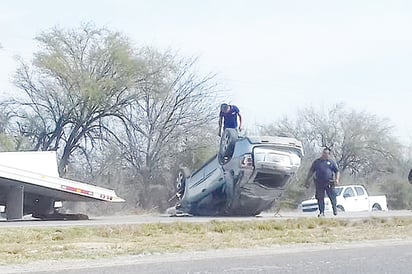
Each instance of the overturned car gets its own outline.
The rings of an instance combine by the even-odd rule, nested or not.
[[[218,154],[209,160],[197,170],[191,173],[185,168],[181,168],[176,179],[177,187],[177,200],[176,205],[168,210],[169,215],[177,215],[184,214],[210,216],[254,216],[270,208],[280,199],[285,190],[287,184],[297,171],[304,153],[301,142],[293,138],[268,136],[238,137],[236,130],[226,128],[222,137]]]

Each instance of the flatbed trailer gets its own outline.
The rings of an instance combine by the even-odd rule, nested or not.
[[[56,212],[54,206],[56,201],[89,201],[124,202],[124,200],[116,195],[114,190],[108,189],[85,183],[59,177],[57,166],[56,152],[52,151],[44,152],[4,152],[0,153],[0,205],[5,206],[5,212],[7,220],[17,220],[22,219],[24,215],[32,214],[33,217],[44,219],[59,219],[72,218],[77,215],[62,214]]]

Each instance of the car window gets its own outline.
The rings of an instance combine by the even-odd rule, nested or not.
[[[335,190],[336,196],[339,196],[341,193],[343,188],[341,187],[336,187]]]
[[[355,195],[353,190],[351,189],[353,188],[346,188],[343,195],[345,197],[354,197]]]
[[[362,187],[355,187],[355,190],[358,196],[362,196],[366,194],[365,193]]]

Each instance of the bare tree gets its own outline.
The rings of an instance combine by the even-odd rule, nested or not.
[[[126,127],[123,145],[123,155],[141,176],[140,180],[143,184],[146,194],[150,186],[158,184],[165,184],[165,175],[176,165],[177,155],[186,149],[190,140],[199,136],[208,136],[211,126],[211,121],[216,120],[217,116],[216,100],[218,93],[214,79],[214,75],[199,76],[194,70],[196,59],[181,59],[169,52],[161,53],[147,47],[141,54],[146,57],[146,74],[139,86],[140,98],[135,103],[127,108],[128,118],[129,123],[125,125]]]
[[[390,171],[390,167],[397,158],[400,146],[397,140],[392,135],[392,128],[387,120],[378,118],[377,116],[363,111],[349,110],[343,105],[339,104],[325,111],[320,111],[311,107],[304,109],[299,112],[295,121],[289,120],[285,118],[268,127],[263,127],[263,132],[284,135],[293,136],[303,141],[306,149],[311,155],[321,147],[330,147],[342,172],[348,171],[352,174],[367,174],[374,171],[382,172],[386,172]]]
[[[72,154],[76,152],[82,152],[87,158],[87,151],[100,141],[114,133],[107,125],[111,119],[123,119],[122,110],[132,103],[137,95],[135,87],[140,78],[138,74],[140,63],[133,48],[127,38],[116,32],[112,32],[103,28],[96,28],[90,24],[85,24],[80,29],[66,30],[55,28],[36,37],[41,49],[35,55],[31,65],[22,61],[15,77],[15,84],[23,92],[22,96],[1,102],[13,113],[20,134],[29,138],[33,145],[32,150],[58,150],[61,157],[59,164],[59,171],[63,172]]]
[[[36,39],[41,47],[30,64],[20,60],[20,68],[16,71],[15,82],[21,93],[0,103],[9,122],[7,126],[11,136],[16,135],[28,140],[32,150],[57,150],[60,157],[59,172],[64,175],[67,166],[82,169],[87,166],[82,172],[68,172],[69,177],[75,175],[86,177],[93,175],[103,180],[100,184],[127,190],[128,194],[133,195],[132,189],[143,189],[141,199],[135,198],[133,200],[144,206],[148,191],[156,187],[161,192],[170,190],[173,170],[182,159],[186,162],[191,157],[194,164],[198,162],[201,157],[193,152],[198,146],[212,143],[215,130],[218,110],[217,101],[219,94],[214,74],[201,75],[196,69],[196,58],[181,58],[170,52],[160,52],[151,48],[135,48],[126,37],[116,32],[86,24],[77,29],[67,30],[57,28],[41,33]],[[121,168],[121,176],[113,173]],[[105,181],[104,176],[112,179]],[[71,159],[78,163],[70,163]],[[116,166],[110,161],[116,161]]]

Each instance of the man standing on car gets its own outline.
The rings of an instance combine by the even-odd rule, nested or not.
[[[325,204],[324,205],[325,192],[326,192],[331,202],[334,215],[337,215],[336,200],[336,195],[334,187],[339,181],[340,173],[337,166],[335,162],[329,159],[331,151],[328,147],[323,149],[321,157],[317,159],[313,162],[309,171],[306,180],[305,185],[308,189],[310,182],[310,180],[314,174],[315,175],[314,179],[316,190],[316,194],[315,196],[318,202],[319,213],[318,217],[324,216]]]
[[[225,103],[223,104],[222,104],[220,108],[219,121],[219,129],[218,136],[220,137],[222,133],[222,123],[223,125],[223,131],[227,128],[232,128],[241,131],[242,129],[242,118],[238,107],[234,105],[230,105]],[[238,122],[238,118],[239,120],[239,125]]]

